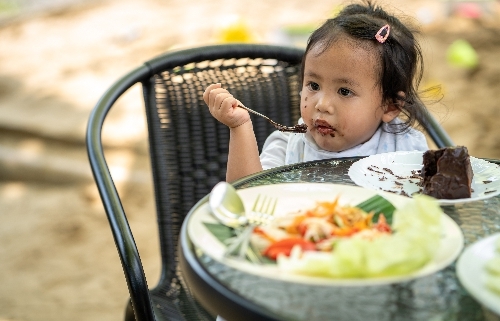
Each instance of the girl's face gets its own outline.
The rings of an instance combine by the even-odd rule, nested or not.
[[[301,116],[308,127],[308,131],[319,147],[325,150],[337,152],[348,149],[369,140],[382,122],[388,122],[392,120],[399,114],[399,110],[392,104],[383,104],[382,95],[377,73],[379,66],[375,49],[362,46],[355,41],[342,36],[324,52],[321,45],[316,45],[307,53],[305,61],[303,86],[301,92]]]

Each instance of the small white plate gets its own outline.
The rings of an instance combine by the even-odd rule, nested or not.
[[[467,247],[460,256],[457,263],[457,274],[458,278],[464,287],[476,300],[495,313],[500,315],[500,294],[497,294],[486,288],[485,284],[487,276],[487,272],[485,269],[485,264],[495,256],[495,242],[500,236],[499,232],[478,241]]]
[[[348,279],[341,279],[307,276],[282,272],[275,264],[258,265],[245,261],[224,257],[226,246],[217,239],[206,227],[203,223],[218,223],[211,214],[207,202],[196,209],[190,217],[187,228],[189,236],[196,247],[212,258],[227,265],[248,273],[289,282],[312,284],[317,285],[358,286],[388,284],[406,281],[434,273],[444,268],[454,261],[463,249],[463,235],[459,226],[447,215],[442,215],[442,222],[443,232],[440,246],[434,258],[420,269],[407,275],[388,277]],[[253,203],[259,194],[278,198],[278,203],[274,215],[283,215],[302,209],[312,208],[320,201],[332,201],[338,196],[341,205],[355,205],[377,194],[385,196],[397,209],[412,200],[409,198],[390,193],[381,192],[360,187],[325,183],[288,183],[261,186],[238,190],[246,208],[251,208]]]
[[[362,159],[352,164],[348,172],[349,176],[354,183],[360,186],[367,188],[385,191],[398,194],[404,193],[409,196],[419,191],[422,188],[417,184],[421,181],[418,177],[422,167],[423,151],[408,151],[406,152],[395,152],[372,155]],[[471,198],[453,199],[439,199],[438,202],[442,205],[449,205],[486,199],[500,194],[500,166],[474,157],[470,157],[471,165],[473,172],[473,179],[471,184],[472,192]]]

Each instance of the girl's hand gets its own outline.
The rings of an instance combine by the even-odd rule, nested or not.
[[[242,125],[250,120],[250,117],[248,112],[242,108],[236,107],[239,103],[226,89],[222,88],[220,83],[209,85],[202,96],[209,109],[213,117],[230,128],[234,128]]]

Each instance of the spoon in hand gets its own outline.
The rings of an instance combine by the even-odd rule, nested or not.
[[[247,107],[240,103],[238,107],[242,108],[248,111],[249,112],[264,118],[269,122],[278,130],[283,132],[302,133],[306,133],[307,131],[307,126],[304,122],[304,124],[297,124],[293,126],[289,127],[289,126],[282,125],[272,120],[268,117]]]

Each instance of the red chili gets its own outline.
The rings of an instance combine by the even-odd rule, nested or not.
[[[296,245],[299,245],[303,251],[313,251],[317,249],[314,243],[298,238],[286,238],[288,239],[283,239],[272,244],[264,250],[263,255],[275,260],[279,254],[283,254],[289,256],[293,247]]]

